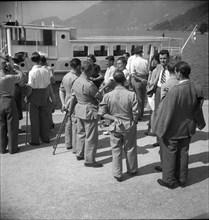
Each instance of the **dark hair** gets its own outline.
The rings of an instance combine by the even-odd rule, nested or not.
[[[81,60],[77,58],[73,58],[70,62],[70,66],[73,68],[76,68],[81,65]]]
[[[159,55],[163,55],[166,54],[168,59],[170,57],[169,52],[168,50],[161,50],[159,53]]]
[[[191,68],[189,64],[183,61],[181,61],[177,63],[175,69],[176,67],[176,71],[181,73],[185,78],[188,78],[191,72]]]
[[[94,66],[86,61],[84,61],[83,66],[82,64],[81,70],[86,73],[92,72],[93,67]]]
[[[107,60],[115,62],[113,61],[115,61],[114,56],[110,55],[111,56],[108,56],[104,59]]]
[[[31,60],[32,62],[39,63],[41,59],[41,57],[39,53],[38,52],[34,52],[33,54],[32,52]]]
[[[134,54],[142,54],[143,52],[143,46],[139,46],[137,45],[134,50]]]
[[[152,57],[152,60],[157,60],[158,62],[159,63],[160,63],[159,58],[159,53],[157,52],[156,51]]]
[[[13,59],[14,63],[19,64],[24,61],[24,58],[22,53],[20,52],[18,52],[14,54],[14,58]]]
[[[124,73],[120,70],[116,70],[113,75],[113,77],[116,83],[124,83],[126,80]]]
[[[92,54],[90,54],[86,57],[89,57],[93,62],[94,64],[96,61],[96,59],[94,55]]]
[[[41,55],[40,62],[41,65],[45,65],[47,60],[46,57]]]
[[[125,57],[121,56],[123,57],[120,57],[116,60],[121,60],[124,65],[128,64],[127,63],[127,59],[126,61]]]

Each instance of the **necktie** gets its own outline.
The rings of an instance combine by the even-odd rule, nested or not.
[[[164,84],[166,81],[165,69],[164,68],[161,76],[161,82],[160,80],[161,84]]]

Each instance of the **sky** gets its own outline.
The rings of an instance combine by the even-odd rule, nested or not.
[[[74,1],[70,0],[72,1],[6,1],[0,2],[0,22],[7,21],[7,15],[10,14],[12,15],[12,20],[18,20],[20,23],[25,24],[29,23],[35,20],[52,16],[56,16],[60,18],[62,20],[67,19],[75,15],[80,13],[86,9],[94,4],[98,3],[100,1]]]

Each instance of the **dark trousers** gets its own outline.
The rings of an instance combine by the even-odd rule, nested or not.
[[[42,141],[47,142],[50,140],[50,127],[49,122],[50,108],[48,104],[48,100],[49,98],[47,89],[33,89],[29,102],[30,102],[30,108],[29,113],[30,111],[31,131],[31,142],[34,143],[39,143],[39,137],[40,137]]]
[[[16,153],[18,150],[18,131],[19,123],[17,107],[15,102],[14,98],[0,97],[0,149],[1,153],[4,153],[6,150],[8,144],[9,153]]]
[[[14,91],[14,96],[17,107],[18,112],[19,120],[23,119],[22,106],[22,88],[17,84],[15,84]]]
[[[133,90],[136,94],[139,106],[139,114],[138,118],[141,119],[143,117],[144,111],[145,100],[146,94],[146,85],[142,83],[142,82],[138,80],[133,77],[131,77],[131,82]]]
[[[185,181],[187,180],[188,168],[188,157],[189,145],[191,140],[191,136],[187,138],[180,139],[174,140],[170,140],[163,138],[161,147],[162,153],[162,180],[167,183],[172,183],[176,181],[176,180],[181,181]]]
[[[161,88],[157,87],[155,94],[155,104],[154,115],[153,120],[155,120],[157,110],[161,100]],[[157,137],[156,135],[156,140],[159,144],[160,142],[158,135]]]

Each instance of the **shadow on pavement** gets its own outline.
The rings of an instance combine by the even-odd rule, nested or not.
[[[209,166],[203,166],[199,167],[191,168],[188,170],[188,175],[187,186],[188,186],[201,182],[206,179],[209,178]]]
[[[197,162],[201,162],[205,164],[209,163],[209,152],[204,152],[200,153],[191,155],[189,155],[189,164]]]
[[[191,143],[193,143],[200,140],[209,140],[209,136],[208,132],[200,131],[196,131],[196,133],[192,136]]]

